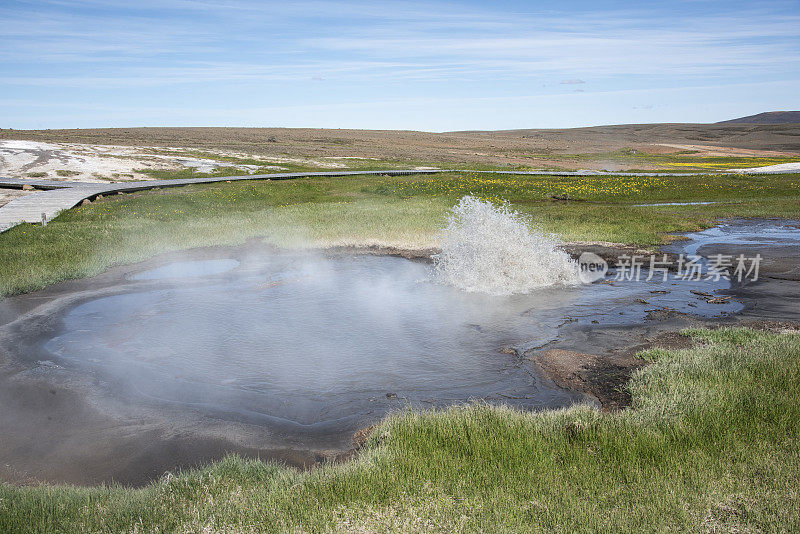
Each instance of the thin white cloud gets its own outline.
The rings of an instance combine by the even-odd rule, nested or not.
[[[750,80],[798,80],[800,71],[799,11],[765,7],[709,11],[702,17],[654,5],[621,10],[567,11],[537,3],[537,9],[514,13],[493,5],[479,6],[455,3],[327,1],[265,2],[254,0],[136,0],[51,0],[0,4],[0,84],[15,97],[32,90],[53,95],[60,88],[103,92],[111,100],[119,89],[134,89],[156,101],[161,95],[153,88],[164,88],[164,93],[183,91],[193,84],[198,88],[258,87],[291,101],[296,88],[308,83],[320,90],[333,88],[342,100],[355,88],[394,84],[416,95],[473,86],[479,89],[509,87],[507,94],[541,97],[549,93],[573,95],[574,85],[585,87],[586,95],[630,85],[655,91],[665,85],[686,87],[718,81],[716,86]],[[335,98],[324,98],[321,105],[329,105]]]

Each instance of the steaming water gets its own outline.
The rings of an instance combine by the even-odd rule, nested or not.
[[[151,272],[147,280],[130,280],[117,289],[125,293],[94,298],[65,311],[62,328],[43,343],[37,359],[54,361],[65,368],[100,377],[115,395],[127,396],[130,401],[181,406],[227,419],[257,423],[270,422],[315,429],[338,428],[410,403],[421,407],[442,406],[475,398],[514,404],[528,408],[565,406],[577,397],[541,380],[533,367],[515,355],[498,352],[506,346],[522,350],[543,345],[558,336],[558,326],[566,322],[624,324],[643,321],[647,310],[666,307],[707,316],[736,311],[738,304],[710,305],[688,292],[692,289],[710,290],[726,285],[670,281],[546,287],[525,294],[495,295],[464,291],[431,280],[431,266],[392,257],[320,257],[286,254],[243,258],[237,269],[198,277],[203,262],[181,262]],[[190,277],[155,278],[153,272],[175,272],[187,268]],[[650,304],[631,306],[634,297],[646,297]],[[663,294],[650,294],[653,289],[668,291]]]
[[[65,311],[61,330],[42,344],[42,359],[101,377],[115,392],[136,402],[165,403],[239,421],[278,423],[301,428],[340,428],[409,403],[424,407],[441,406],[477,398],[529,407],[555,407],[571,404],[577,397],[541,379],[533,366],[516,355],[556,339],[561,324],[570,323],[624,325],[643,321],[648,311],[666,308],[709,317],[739,310],[739,303],[711,304],[690,290],[710,291],[727,287],[727,282],[660,280],[579,285],[577,267],[551,237],[532,229],[518,213],[467,196],[453,210],[434,266],[391,257],[322,256],[270,252],[242,258],[176,262],[133,275],[113,295],[94,298]]]
[[[453,209],[442,237],[442,252],[435,257],[437,279],[463,290],[499,295],[526,293],[537,288],[555,285],[575,285],[579,283],[577,264],[564,252],[559,250],[556,238],[531,227],[521,215],[505,206],[496,206],[491,203],[466,195]]]
[[[152,280],[173,278],[194,277],[198,277],[223,273],[236,268],[239,264],[238,260],[228,259],[219,259],[215,260],[176,262],[154,269],[139,273],[131,277],[132,280]]]
[[[477,397],[495,399],[524,396],[530,406],[567,405],[574,397],[540,383],[516,357],[498,352],[504,345],[525,341],[539,344],[549,340],[562,314],[548,311],[567,307],[579,294],[552,292],[540,294],[537,318],[528,317],[531,300],[469,294],[429,281],[429,266],[397,258],[369,257],[327,259],[301,256],[277,255],[262,262],[249,261],[232,273],[206,277],[205,283],[197,283],[197,264],[177,263],[152,272],[171,272],[191,264],[191,278],[132,282],[131,292],[95,299],[75,307],[65,316],[63,331],[44,345],[52,357],[73,366],[88,366],[120,381],[131,393],[149,399],[189,405],[255,420],[284,420],[309,426],[387,409],[387,402],[446,403]],[[386,394],[398,394],[399,400],[387,400]]]

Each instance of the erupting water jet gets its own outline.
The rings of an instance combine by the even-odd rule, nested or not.
[[[434,257],[437,279],[465,291],[502,295],[527,293],[534,289],[554,285],[576,285],[580,283],[578,266],[567,253],[559,249],[559,242],[556,237],[545,233],[536,228],[522,215],[503,204],[499,206],[472,196],[464,196],[451,211],[446,229],[442,233],[442,251]]]

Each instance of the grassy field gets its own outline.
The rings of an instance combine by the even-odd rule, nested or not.
[[[404,412],[391,417],[374,430],[360,456],[348,462],[303,472],[273,464],[230,458],[201,470],[169,475],[142,489],[0,486],[0,532],[252,532],[256,531],[439,532],[635,531],[788,532],[800,530],[800,426],[800,335],[795,331],[775,333],[736,328],[685,332],[697,342],[693,348],[679,351],[651,350],[640,355],[653,363],[636,372],[630,384],[634,407],[621,412],[603,413],[587,407],[527,414],[501,407],[470,405],[433,413]]]
[[[428,161],[406,159],[396,160],[377,158],[346,158],[334,160],[348,170],[371,170],[416,168],[465,169],[489,171],[528,170],[544,169],[551,170],[567,170],[576,166],[565,163],[582,163],[594,168],[601,168],[605,165],[621,169],[651,172],[655,169],[667,172],[717,172],[723,170],[773,165],[800,161],[798,157],[780,156],[766,157],[718,156],[702,156],[690,150],[668,154],[652,154],[632,149],[624,149],[614,152],[579,154],[542,154],[522,152],[516,155],[526,159],[526,164],[510,164],[462,163],[446,161],[439,161],[434,164]],[[222,156],[218,153],[196,150],[164,151],[164,154],[208,159],[241,165],[251,165],[263,167],[252,173],[259,174],[278,172],[296,172],[333,170],[329,167],[323,167],[311,160],[306,163],[283,161],[278,160],[275,164],[281,166],[284,171],[277,171],[262,159],[234,156]],[[210,173],[201,174],[193,173],[191,169],[171,170],[141,169],[137,171],[159,179],[169,179],[208,176],[243,175],[251,172],[232,168],[221,167]]]
[[[774,156],[770,157],[758,156],[708,156],[697,150],[685,150],[664,154],[656,154],[630,148],[626,148],[610,152],[574,154],[558,154],[558,159],[564,162],[607,163],[620,168],[635,170],[640,169],[661,169],[669,172],[692,171],[716,171],[732,169],[758,167],[788,163],[799,162],[800,158],[789,156]],[[536,160],[550,160],[555,156],[550,153],[532,154],[521,154],[531,160],[531,165],[536,166]]]
[[[259,167],[255,170],[245,170],[234,167],[217,167],[213,172],[201,173],[189,168],[175,170],[144,168],[136,171],[158,179],[179,179],[197,177],[238,176],[252,174],[264,174],[290,172],[303,172],[349,170],[370,171],[388,169],[402,169],[422,167],[426,167],[426,163],[419,161],[401,161],[372,158],[347,158],[331,160],[302,160],[292,161],[285,158],[279,158],[272,161],[262,158],[224,155],[219,153],[188,149],[166,151],[152,150],[153,153],[174,156],[183,156],[189,158],[199,158],[238,165],[245,165]],[[478,166],[475,170],[497,170],[484,166]],[[452,166],[438,167],[447,168]]]
[[[277,159],[273,162],[253,157],[227,156],[218,153],[195,150],[163,151],[154,150],[151,152],[174,156],[183,156],[191,158],[201,158],[238,165],[258,166],[257,170],[245,170],[234,167],[218,167],[211,172],[199,173],[190,168],[175,170],[144,168],[136,171],[160,180],[199,177],[240,176],[252,174],[265,174],[289,172],[361,171],[371,171],[391,169],[461,169],[465,165],[451,162],[439,162],[435,164],[418,160],[393,160],[389,159],[349,157],[332,160],[287,161],[283,159]],[[469,165],[469,169],[484,171],[533,170],[533,167],[518,165],[494,165],[474,163]],[[337,166],[330,166],[333,162]]]
[[[711,224],[716,218],[738,216],[800,218],[800,175],[737,176],[684,176],[665,178],[600,176],[566,177],[451,173],[439,175],[330,177],[280,181],[251,181],[182,187],[114,196],[65,212],[45,226],[22,224],[0,235],[0,296],[35,290],[60,281],[98,274],[112,265],[140,261],[161,252],[213,245],[236,245],[254,237],[285,247],[377,244],[407,248],[435,247],[448,210],[462,195],[469,194],[494,201],[508,201],[544,231],[558,234],[564,241],[608,241],[653,246],[670,239],[669,233],[696,230]],[[710,205],[647,207],[640,203],[711,201]]]

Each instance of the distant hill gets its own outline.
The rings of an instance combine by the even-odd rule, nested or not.
[[[719,122],[716,124],[795,124],[800,123],[800,111],[776,111],[772,112],[766,112],[744,117]]]

